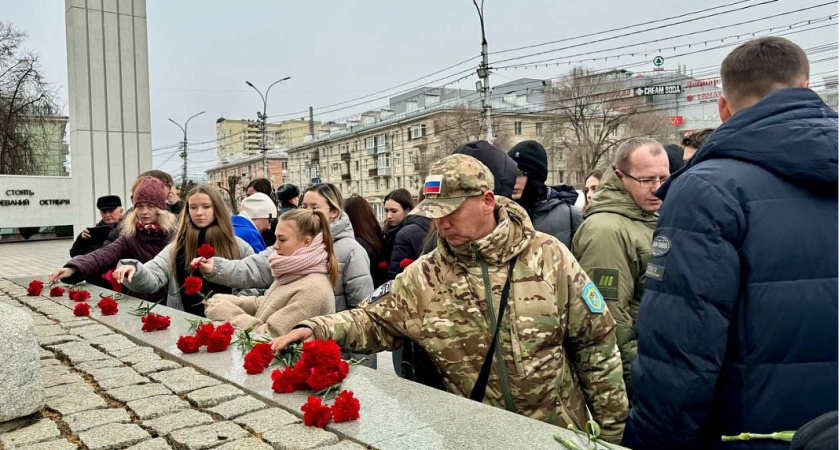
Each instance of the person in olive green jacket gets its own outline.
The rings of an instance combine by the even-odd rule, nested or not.
[[[615,163],[612,168],[607,170],[584,215],[584,220],[574,238],[572,249],[580,264],[599,289],[617,323],[616,337],[621,355],[624,379],[629,398],[632,402],[632,388],[630,374],[630,363],[636,356],[636,340],[634,328],[643,292],[647,267],[650,256],[653,233],[656,226],[661,200],[654,193],[669,176],[669,160],[661,144],[649,138],[632,138],[623,142],[618,149]]]

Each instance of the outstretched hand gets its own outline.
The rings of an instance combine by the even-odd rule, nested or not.
[[[65,267],[56,270],[49,275],[49,283],[53,283],[61,279],[69,277],[73,275],[77,271],[74,269],[69,267]]]
[[[212,258],[209,259],[201,257],[195,257],[191,262],[191,267],[197,268],[204,274],[208,274],[212,272],[214,266]]]
[[[118,282],[122,284],[124,278],[126,278],[129,283],[136,272],[136,268],[132,265],[124,265],[115,270],[112,274],[112,277]]]
[[[275,354],[278,354],[290,344],[297,342],[304,342],[314,339],[314,332],[309,328],[298,328],[293,330],[289,333],[271,340],[270,345]]]

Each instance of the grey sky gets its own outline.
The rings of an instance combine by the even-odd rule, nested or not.
[[[480,35],[478,16],[470,0],[380,1],[369,0],[308,2],[187,0],[173,1],[147,0],[153,149],[155,164],[177,175],[181,158],[172,155],[182,132],[166,118],[181,122],[199,110],[208,112],[190,122],[191,176],[198,176],[217,159],[212,141],[217,117],[256,119],[256,111],[263,109],[259,95],[244,84],[247,79],[261,89],[285,75],[293,78],[272,88],[268,103],[268,115],[276,122],[313,105],[317,120],[339,119],[387,104],[387,99],[319,115],[319,107],[352,99],[407,82],[474,56],[475,60],[435,76],[367,99],[392,95],[443,78],[450,82],[479,61]],[[651,60],[656,53],[665,57],[668,69],[682,63],[692,69],[717,65],[734,46],[678,57],[671,56],[719,45],[721,38],[835,15],[834,19],[809,26],[834,25],[786,36],[804,48],[833,43],[834,50],[813,55],[812,59],[837,58],[837,3],[722,30],[710,29],[823,4],[826,0],[780,0],[707,19],[700,16],[763,3],[769,0],[752,0],[701,14],[697,11],[738,1],[722,0],[699,2],[653,0],[621,1],[486,0],[485,5],[487,35],[490,52],[553,41],[687,13],[687,18],[658,23],[663,24],[692,19],[690,23],[643,32],[657,24],[630,29],[634,35],[588,45],[579,44],[616,35],[621,31],[514,52],[491,55],[490,62],[578,44],[578,48],[496,65],[500,66],[595,51],[666,38],[661,43],[641,44],[633,48],[590,54],[601,60],[584,64],[591,68],[607,68]],[[60,88],[61,100],[67,110],[67,80],[64,2],[59,0],[0,0],[0,20],[9,20],[30,36],[24,45],[40,53],[47,78]],[[565,59],[560,66],[500,70],[490,78],[493,86],[520,77],[555,78],[570,68]],[[837,59],[813,64],[812,74],[837,73]],[[652,50],[652,54],[602,60],[604,56]],[[477,78],[473,75],[452,86],[473,89]],[[723,44],[743,42],[745,36],[725,40]],[[646,63],[630,70],[651,70],[652,64]],[[683,37],[674,36],[703,30],[707,33]],[[672,47],[697,42],[688,49]],[[811,82],[818,85],[822,76],[816,76]],[[567,58],[575,62],[585,57]]]

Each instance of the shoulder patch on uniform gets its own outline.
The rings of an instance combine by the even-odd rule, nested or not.
[[[619,275],[620,273],[618,269],[596,268],[592,272],[592,280],[595,284],[602,295],[604,299],[617,300],[618,298]]]
[[[651,247],[651,255],[655,257],[661,257],[666,255],[670,250],[671,246],[671,242],[669,238],[663,235],[660,235],[653,239]]]
[[[665,270],[664,266],[648,263],[645,274],[647,278],[654,279],[658,281],[662,281],[664,277]]]
[[[603,313],[605,306],[604,299],[593,282],[589,281],[584,287],[582,291],[582,296],[584,301],[592,313]]]
[[[390,292],[391,287],[393,280],[391,280],[376,288],[369,296],[369,304],[372,304],[378,301],[387,296]]]

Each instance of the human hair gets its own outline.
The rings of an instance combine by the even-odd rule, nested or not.
[[[383,199],[383,203],[389,200],[391,200],[399,204],[403,209],[407,211],[411,211],[415,206],[413,198],[411,194],[408,190],[404,188],[400,188],[392,191],[387,194]]]
[[[592,177],[595,177],[596,179],[601,180],[603,176],[603,171],[599,169],[595,169],[591,171],[590,171],[584,179],[584,183],[588,178]]]
[[[173,178],[166,172],[157,169],[153,169],[139,174],[135,183],[135,187],[138,182],[144,178],[153,178],[157,179],[167,186],[172,186],[174,183]],[[132,191],[133,193],[133,186]]]
[[[194,224],[190,215],[190,201],[195,194],[206,194],[210,199],[214,215],[214,221],[206,228],[204,243],[211,245],[216,251],[215,255],[227,259],[240,259],[241,257],[233,230],[229,212],[221,196],[215,188],[205,184],[199,184],[189,191],[186,197],[186,203],[180,216],[177,229],[173,240],[172,259],[173,274],[176,273],[176,262],[178,252],[183,249],[184,253],[185,271],[190,272],[190,263],[197,254],[198,238],[201,229]]]
[[[383,246],[383,233],[372,207],[369,202],[360,196],[353,196],[344,201],[344,210],[348,216],[354,231],[355,236],[363,240],[371,245],[376,253],[381,253]]]
[[[253,188],[257,192],[265,194],[271,198],[276,204],[275,194],[270,181],[265,178],[256,178],[249,183],[246,187],[246,192],[249,188]]]
[[[699,149],[710,135],[716,130],[712,128],[707,128],[696,132],[682,139],[682,143],[683,147],[689,146],[694,148]]]
[[[772,36],[768,36],[749,41],[735,48],[723,61],[721,67],[721,79],[724,97],[736,111],[753,104],[773,91],[785,88],[799,87],[801,83],[808,80],[810,70],[807,55],[799,46],[784,38]]]
[[[330,221],[328,216],[323,211],[317,210],[296,209],[287,212],[280,216],[279,221],[292,222],[297,232],[303,236],[314,237],[321,233],[328,259],[327,264],[328,277],[333,286],[337,283],[339,276],[338,262],[333,249],[333,239],[330,229]]]
[[[342,213],[343,197],[339,189],[334,184],[328,183],[323,183],[319,184],[315,184],[308,187],[304,193],[309,192],[316,192],[325,198],[331,210],[336,210]]]
[[[615,168],[624,173],[628,173],[630,162],[629,164],[630,157],[635,150],[645,145],[650,146],[650,151],[651,155],[657,155],[664,151],[663,146],[657,141],[653,139],[644,137],[635,137],[624,140],[619,146],[616,154],[616,158],[614,164]]]

